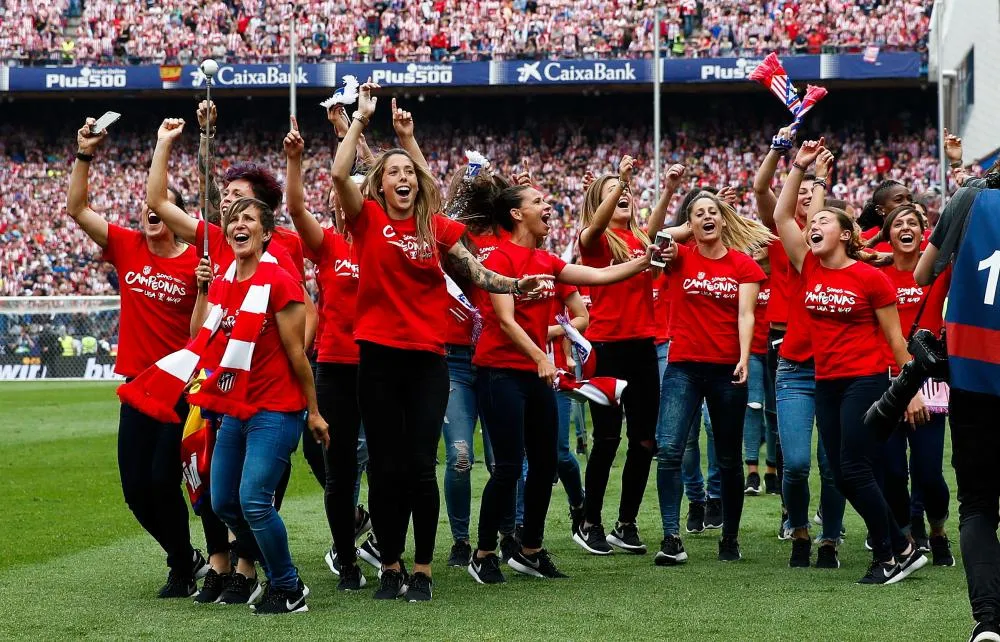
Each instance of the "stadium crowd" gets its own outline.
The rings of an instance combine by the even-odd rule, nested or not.
[[[654,3],[640,0],[489,0],[481,2],[454,0],[377,0],[306,0],[294,3],[283,0],[167,0],[163,2],[120,2],[116,0],[8,0],[0,3],[0,60],[13,64],[77,63],[187,64],[209,55],[220,61],[249,63],[285,60],[289,49],[287,23],[296,22],[301,60],[425,61],[555,58],[649,57],[653,52]],[[926,0],[719,0],[667,0],[660,30],[665,55],[681,57],[759,56],[774,50],[780,54],[837,51],[857,52],[872,44],[885,49],[925,50],[931,3]]]

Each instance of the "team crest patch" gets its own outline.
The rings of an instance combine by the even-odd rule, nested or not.
[[[235,381],[235,373],[224,373],[218,378],[217,386],[221,392],[226,393],[232,389]]]

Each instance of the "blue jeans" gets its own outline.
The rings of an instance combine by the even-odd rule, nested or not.
[[[780,358],[776,376],[776,400],[779,433],[784,463],[782,487],[783,500],[788,512],[788,524],[790,528],[810,528],[809,513],[810,495],[809,482],[813,428],[816,415],[815,398],[815,370],[811,362],[800,363]],[[836,487],[833,471],[827,458],[822,441],[818,441],[816,454],[820,472],[821,486],[820,504],[823,516],[821,540],[834,542],[839,541],[846,501]]]
[[[691,502],[705,502],[706,496],[705,479],[701,470],[701,455],[699,441],[702,421],[704,423],[707,441],[708,477],[708,498],[719,499],[721,492],[721,480],[716,459],[714,438],[707,408],[703,403],[702,410],[692,423],[690,435],[686,444],[682,466],[682,478],[687,498]],[[669,354],[669,342],[656,345],[661,385],[668,362]],[[665,389],[661,389],[657,434],[660,433],[667,407],[672,400]]]
[[[259,548],[267,575],[273,587],[288,590],[297,589],[298,575],[290,555],[285,525],[273,505],[275,489],[290,462],[291,455],[296,449],[304,420],[303,412],[285,413],[261,411],[244,422],[229,416],[224,417],[216,438],[211,470],[212,504],[216,513],[237,537],[237,548],[253,548],[252,539]]]
[[[703,402],[707,404],[716,439],[717,458],[720,469],[724,535],[737,535],[739,528],[743,506],[744,475],[741,457],[743,436],[742,431],[747,400],[747,386],[732,384],[733,365],[683,362],[668,364],[662,383],[663,394],[670,393],[671,399],[662,418],[657,436],[657,485],[664,536],[679,535],[682,487],[681,471],[685,447]]]
[[[470,541],[471,496],[471,472],[475,462],[474,443],[475,430],[478,413],[475,387],[476,369],[472,364],[472,350],[469,346],[448,345],[446,358],[449,374],[450,388],[443,429],[446,453],[446,465],[444,475],[444,496],[453,539],[457,541]],[[493,468],[487,433],[484,429],[483,436],[488,469]]]
[[[744,456],[746,465],[757,465],[759,461],[759,453],[762,439],[766,447],[766,465],[774,467],[776,460],[777,428],[773,413],[764,412],[768,403],[766,389],[767,384],[766,363],[766,354],[752,354],[749,361],[748,388],[748,405],[744,425]]]

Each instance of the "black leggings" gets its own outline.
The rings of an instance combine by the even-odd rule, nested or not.
[[[415,550],[414,564],[431,564],[438,523],[440,500],[436,475],[436,457],[449,394],[449,374],[444,356],[425,351],[397,349],[359,340],[360,358],[358,369],[358,403],[365,428],[369,452],[369,500],[374,530],[378,535],[383,564],[390,565],[400,561],[412,512]]]
[[[356,560],[355,537],[355,508],[353,503],[357,465],[357,445],[361,423],[357,392],[358,376],[358,366],[353,364],[319,363],[316,384],[318,404],[321,415],[328,421],[330,429],[330,446],[325,451],[325,484],[324,501],[327,516],[338,558],[344,568],[351,566]],[[303,442],[316,442],[307,435]]]
[[[618,520],[623,523],[635,523],[648,479],[652,457],[655,449],[655,436],[659,410],[660,379],[655,345],[651,338],[593,344],[597,360],[596,375],[615,377],[629,382],[622,396],[620,408],[590,403],[593,422],[593,448],[588,461],[585,478],[585,518],[589,524],[601,524],[603,504],[611,469],[621,440],[621,428],[623,413],[627,423],[628,448],[622,474],[621,496]]]
[[[524,491],[524,515],[521,542],[525,548],[541,548],[543,539],[544,525],[551,497],[554,477],[557,470],[557,449],[558,417],[554,391],[534,372],[497,368],[480,368],[476,382],[479,411],[484,423],[489,426],[489,436],[494,458],[494,470],[483,491],[478,530],[478,549],[482,551],[496,550],[498,532],[509,516],[514,514],[517,483],[521,475],[524,457],[528,459],[528,471]]]
[[[118,461],[124,499],[140,524],[160,545],[167,555],[167,565],[182,574],[190,574],[194,557],[189,526],[189,516],[181,485],[182,477],[181,454],[182,425],[161,423],[126,404],[121,404],[118,437]],[[203,501],[200,513],[209,555],[229,551],[228,530],[212,510],[210,501]],[[188,408],[187,403],[181,402],[176,409],[179,417],[186,417]]]

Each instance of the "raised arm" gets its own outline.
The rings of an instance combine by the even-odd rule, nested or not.
[[[290,116],[290,130],[284,139],[283,145],[287,160],[286,179],[286,192],[287,208],[295,228],[306,247],[315,252],[319,251],[323,243],[324,233],[319,223],[307,208],[305,202],[301,163],[304,146],[304,141],[298,129],[296,116]]]
[[[221,195],[214,174],[209,176],[207,171],[210,146],[215,138],[217,131],[216,125],[217,117],[217,110],[214,102],[200,101],[196,114],[200,130],[200,137],[198,157],[199,193],[204,195],[207,183],[208,194],[208,219],[214,222],[220,220]]]
[[[178,238],[190,244],[196,243],[198,221],[171,202],[168,197],[168,161],[172,144],[183,133],[184,119],[165,119],[158,130],[157,144],[154,151],[147,184],[147,206],[156,213],[167,226]]]
[[[806,141],[797,153],[796,159],[778,198],[774,211],[774,223],[789,260],[796,270],[800,272],[806,255],[809,250],[808,245],[795,219],[798,191],[803,179],[805,171],[821,152],[823,140],[818,141]]]
[[[545,380],[548,385],[552,385],[556,374],[556,368],[542,348],[536,345],[515,319],[515,302],[512,295],[506,294],[491,293],[490,297],[499,324],[501,329],[520,351],[535,362],[539,377]]]
[[[334,127],[338,140],[338,146],[342,143],[350,127],[351,123],[347,115],[343,105],[336,105],[331,107],[327,111],[327,119]],[[356,162],[358,160],[367,165],[374,163],[374,155],[366,142],[366,138],[363,133],[359,137],[356,149]]]
[[[416,141],[414,135],[414,123],[410,112],[397,108],[396,99],[392,98],[392,104],[393,126],[399,140],[401,146],[414,160],[418,164],[426,169],[430,168]]]
[[[680,164],[673,164],[666,172],[664,183],[664,188],[658,201],[652,211],[648,222],[647,233],[651,240],[656,234],[663,227],[669,205],[680,184],[685,172],[685,167]]]
[[[661,253],[656,245],[650,244],[647,248],[646,255],[623,263],[616,264],[602,268],[597,268],[576,264],[567,264],[557,277],[558,282],[581,286],[596,286],[607,285],[619,282],[641,272],[649,267],[651,256]],[[668,249],[662,252],[662,258],[669,261],[676,257],[677,249],[676,243],[671,243]]]
[[[355,151],[363,131],[374,113],[378,98],[371,95],[372,90],[380,88],[377,84],[368,82],[361,85],[359,92],[358,109],[342,142],[338,146],[332,169],[332,179],[347,220],[352,220],[360,214],[364,201],[360,187],[351,180],[351,173],[354,165]]]
[[[755,323],[755,310],[760,287],[760,283],[740,283],[738,293],[738,331],[740,347],[740,359],[733,373],[733,381],[742,385],[747,381],[748,373],[748,364]]]
[[[191,338],[194,339],[207,318],[210,307],[207,294],[213,277],[212,267],[210,259],[203,257],[199,262],[195,272],[198,285],[197,297],[192,313],[189,330]]]
[[[108,224],[106,220],[89,207],[88,185],[90,161],[78,158],[74,161],[67,198],[67,209],[70,215],[89,237],[97,243],[102,249],[107,247],[108,241]],[[85,124],[77,131],[78,155],[93,156],[106,135],[106,130],[95,134],[90,134],[90,126],[96,121],[92,118],[87,118]]]
[[[811,203],[806,216],[806,226],[809,226],[814,216],[824,209],[826,197],[828,190],[827,180],[831,173],[834,163],[834,155],[829,149],[824,148],[817,158],[815,170],[815,179],[813,183]]]
[[[450,266],[461,276],[487,292],[501,294],[533,294],[544,288],[547,282],[553,280],[552,275],[532,275],[517,279],[498,274],[484,267],[469,251],[462,242],[457,242],[448,250],[448,261]]]
[[[634,159],[626,155],[621,160],[619,167],[619,182],[597,208],[590,226],[582,230],[580,237],[580,246],[585,247],[592,247],[604,233],[610,223],[619,199],[629,183],[634,165]]]
[[[757,206],[758,215],[762,223],[772,229],[775,225],[774,214],[777,200],[771,186],[780,160],[791,147],[792,141],[791,131],[789,127],[784,127],[773,137],[771,146],[760,166],[754,178],[753,189]]]

